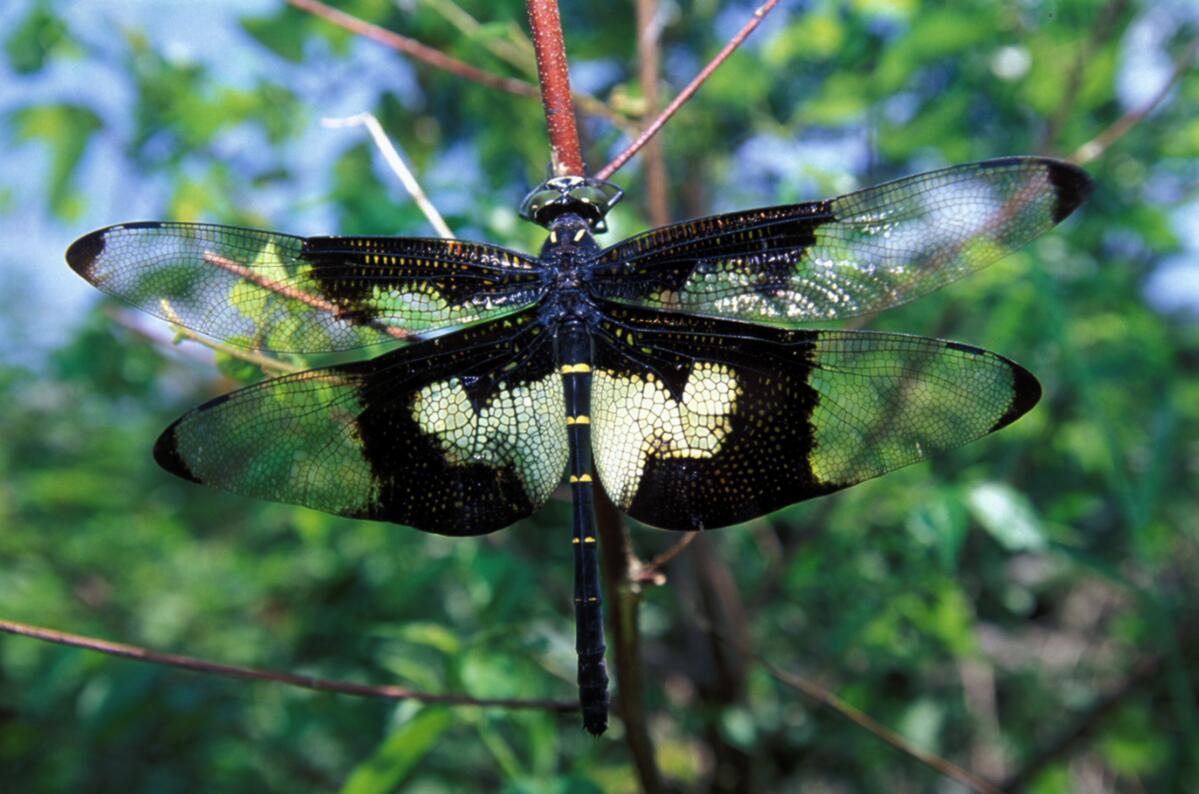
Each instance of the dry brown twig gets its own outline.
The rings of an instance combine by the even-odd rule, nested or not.
[[[997,786],[935,754],[913,746],[896,733],[868,715],[840,698],[829,690],[803,677],[781,670],[756,654],[750,655],[777,680],[798,690],[811,699],[843,716],[898,750],[941,774],[983,794],[1004,794]]]
[[[1076,149],[1070,158],[1074,163],[1085,164],[1097,158],[1157,108],[1186,72],[1194,66],[1199,49],[1199,36],[1195,36],[1176,62],[1170,76],[1156,94],[1140,107],[1130,110],[1108,127],[1089,141]]]
[[[174,326],[177,333],[210,349],[250,363],[259,367],[268,373],[289,374],[301,371],[303,367],[255,351],[238,348],[200,335],[185,326],[168,300],[164,299],[160,301],[164,317]]]
[[[368,111],[344,118],[322,118],[322,124],[327,127],[338,128],[357,126],[365,126],[376,146],[391,169],[415,203],[442,239],[453,239],[455,235],[431,201],[386,134],[377,118]]]
[[[189,670],[196,672],[257,681],[280,683],[307,689],[363,697],[396,700],[413,700],[428,704],[455,705],[551,710],[559,712],[577,711],[579,705],[574,701],[495,698],[477,698],[466,695],[425,693],[399,686],[358,684],[290,673],[216,663],[181,655],[156,652],[142,647],[58,631],[7,620],[0,620],[0,631],[66,646],[101,652],[110,655]]]
[[[451,73],[470,81],[521,96],[538,97],[540,92],[537,86],[522,80],[494,74],[447,55],[439,50],[360,19],[316,0],[286,0],[292,6],[315,15],[357,34],[373,40],[404,53],[426,64]]]

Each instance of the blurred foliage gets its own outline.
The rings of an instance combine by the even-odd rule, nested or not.
[[[960,339],[1016,358],[1041,377],[1046,396],[1034,412],[1000,434],[939,459],[702,539],[667,568],[668,584],[647,591],[641,611],[650,727],[665,776],[681,789],[721,791],[947,791],[945,780],[736,656],[708,627],[740,637],[772,664],[822,682],[914,743],[999,781],[1013,775],[1114,691],[1115,703],[1029,781],[1031,792],[1199,790],[1198,617],[1199,324],[1194,313],[1155,310],[1144,295],[1165,261],[1199,240],[1177,234],[1175,210],[1199,200],[1199,74],[1190,70],[1158,111],[1088,166],[1099,185],[1092,200],[1059,230],[976,276],[871,321],[873,327]],[[195,362],[203,348],[151,344],[98,309],[41,365],[0,364],[0,617],[221,661],[483,697],[574,697],[569,509],[559,500],[513,529],[480,539],[450,539],[215,493],[168,477],[148,454],[158,431],[183,410],[259,373]],[[789,5],[723,66],[663,134],[674,217],[818,196],[947,163],[1027,152],[1071,153],[1128,109],[1117,90],[1155,30],[1165,58],[1177,58],[1198,29],[1184,2],[929,3],[862,0]],[[36,0],[3,39],[11,97],[0,120],[7,159],[47,153],[49,169],[0,188],[0,213],[41,203],[68,241],[95,223],[129,219],[114,192],[88,192],[80,177],[99,147],[116,153],[121,186],[147,186],[163,217],[262,225],[319,208],[345,233],[429,233],[362,138],[315,163],[305,149],[326,114],[323,103],[357,81],[356,53],[379,48],[289,7],[245,17],[208,45],[253,76],[227,79],[209,60],[180,58],[134,24],[81,30],[61,2]],[[639,787],[618,722],[601,741],[583,734],[574,715],[382,703],[192,674],[9,636],[0,638],[0,781],[11,791],[382,791],[629,792]],[[547,149],[541,106],[385,54],[394,83],[371,93],[376,111],[459,233],[536,251],[540,232],[515,220],[518,197],[545,174]],[[527,53],[522,2],[460,2],[483,26],[470,30],[445,13],[448,1],[347,0],[340,8],[501,74],[533,77],[494,46]],[[567,2],[562,9],[567,45],[583,87],[601,99],[638,97],[632,6]],[[743,21],[750,5],[702,0],[663,8],[663,79],[676,91]],[[94,97],[25,91],[23,82],[54,71],[124,77],[118,111]],[[616,176],[631,197],[614,215],[612,241],[646,226],[638,161]],[[593,168],[615,153],[623,138],[609,120],[587,117],[581,127]],[[641,528],[633,536],[643,558],[667,548],[678,535]],[[28,298],[2,294],[0,314]]]

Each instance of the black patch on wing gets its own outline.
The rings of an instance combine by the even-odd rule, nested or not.
[[[401,279],[409,283],[418,282],[451,305],[462,306],[476,300],[483,302],[490,296],[501,296],[513,290],[538,288],[542,280],[541,270],[529,260],[490,245],[434,238],[358,237],[314,237],[305,239],[301,257],[315,264],[314,278],[323,286],[323,294],[349,310],[356,310],[371,299],[378,282]],[[514,263],[521,263],[525,268],[513,268]]]
[[[66,253],[66,259],[70,267],[87,281],[93,281],[92,274],[95,262],[105,249],[105,236],[103,231],[96,231],[83,236],[70,245]]]
[[[551,395],[562,396],[551,343],[534,312],[526,311],[393,351],[375,359],[280,377],[218,398],[186,414],[164,432],[155,447],[155,459],[169,471],[190,480],[250,496],[298,504],[345,516],[390,521],[441,534],[474,535],[494,531],[530,514],[557,484],[565,464],[565,430],[556,416],[540,425],[504,415],[499,431],[494,424],[458,437],[465,446],[454,447],[439,431],[436,417],[422,423],[418,402],[422,400],[426,413],[470,420],[480,406],[463,407],[453,397],[457,381],[471,379],[491,410],[507,389],[550,379]],[[540,473],[534,494],[525,478],[530,464]],[[534,404],[531,410],[545,415],[547,406]],[[444,387],[440,397],[430,387]]]
[[[153,448],[153,456],[157,464],[166,471],[179,477],[197,483],[203,482],[193,474],[182,456],[178,447],[178,442],[175,433],[176,422],[166,428],[160,435]],[[206,404],[197,410],[206,410],[211,406]]]
[[[682,530],[713,528],[748,520],[795,502],[837,490],[841,486],[818,481],[807,462],[813,443],[810,416],[820,397],[807,383],[816,331],[792,331],[777,333],[730,321],[648,312],[610,305],[596,337],[595,371],[627,378],[645,378],[649,373],[666,384],[673,402],[680,404],[696,363],[717,363],[734,371],[740,389],[723,443],[715,456],[698,458],[647,458],[633,499],[621,505],[619,492],[611,495],[631,516],[653,526]],[[593,435],[598,463],[611,451],[598,448],[609,438],[599,423],[608,407],[600,404],[600,393],[593,391]],[[619,485],[603,480],[610,493]]]
[[[767,294],[786,286],[794,270],[794,260],[815,243],[816,229],[834,219],[827,200],[800,204],[765,208],[698,219],[658,228],[626,240],[605,250],[599,260],[599,276],[614,276],[603,280],[603,294],[608,298],[633,299],[662,291],[677,292],[697,273],[725,259],[748,258],[740,267],[746,275],[754,276],[750,289]]]

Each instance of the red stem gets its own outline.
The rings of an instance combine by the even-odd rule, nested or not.
[[[560,18],[556,0],[529,0],[527,5],[535,50],[543,102],[545,109],[551,153],[552,170],[555,176],[576,175],[585,174],[577,130],[571,93],[567,61],[563,41]]]

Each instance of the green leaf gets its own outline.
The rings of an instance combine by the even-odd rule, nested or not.
[[[39,140],[47,144],[52,153],[52,166],[48,181],[48,190],[51,207],[56,214],[65,219],[75,218],[83,208],[73,192],[72,179],[92,134],[102,127],[101,119],[91,110],[83,106],[60,104],[29,105],[14,113],[11,122],[14,134],[19,141]]]
[[[452,724],[452,711],[445,708],[429,708],[423,710],[385,739],[372,756],[355,769],[340,790],[344,794],[388,794],[398,787],[434,746],[441,735]]]
[[[306,15],[292,7],[285,7],[277,14],[266,16],[244,17],[239,20],[242,29],[260,44],[282,58],[294,63],[302,63],[304,53]]]
[[[22,22],[14,28],[6,40],[4,45],[10,67],[19,74],[30,74],[41,70],[67,37],[67,27],[53,12],[48,3],[40,2],[35,5]]]
[[[258,366],[223,351],[215,351],[214,357],[219,371],[227,377],[240,383],[248,383],[262,378],[262,372]]]

